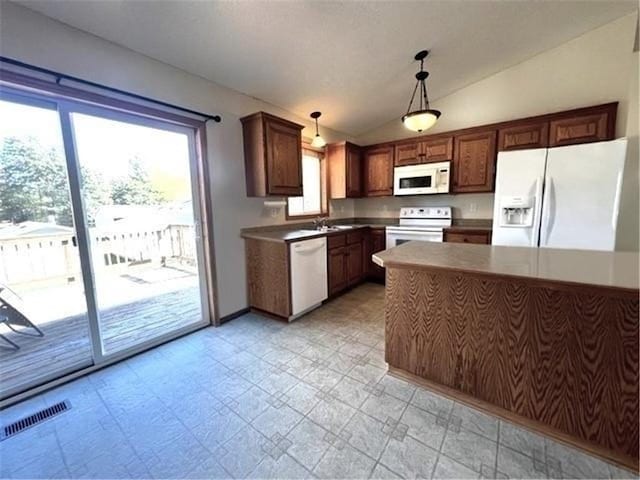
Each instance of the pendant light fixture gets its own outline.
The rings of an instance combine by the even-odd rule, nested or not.
[[[423,69],[424,61],[429,52],[426,49],[417,53],[414,57],[416,61],[420,61],[420,71],[414,76],[417,80],[409,105],[407,112],[401,119],[407,129],[417,132],[422,132],[432,127],[436,122],[442,113],[437,110],[429,108],[429,103],[427,94],[425,81],[430,74]],[[419,104],[416,109],[412,109],[417,90],[420,89],[419,98]]]
[[[317,111],[310,113],[311,119],[312,117],[315,121],[316,130],[316,134],[311,143],[311,146],[317,148],[322,148],[326,145],[326,141],[319,135],[318,128],[318,119],[321,115],[321,112]]]

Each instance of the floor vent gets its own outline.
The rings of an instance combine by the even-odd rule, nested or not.
[[[68,410],[72,407],[68,400],[64,400],[42,410],[2,427],[0,431],[0,442],[15,435],[27,429],[43,422]]]

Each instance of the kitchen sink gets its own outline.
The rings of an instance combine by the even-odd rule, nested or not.
[[[336,231],[347,230],[355,228],[354,226],[346,225],[337,225],[333,226],[321,227],[317,230],[324,232],[329,232]]]

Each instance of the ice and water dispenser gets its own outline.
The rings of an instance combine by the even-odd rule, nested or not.
[[[500,207],[500,226],[509,227],[517,227],[524,228],[533,226],[535,197],[509,196],[511,197],[502,197]]]

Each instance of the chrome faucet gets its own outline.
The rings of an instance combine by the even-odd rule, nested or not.
[[[315,228],[315,229],[320,230],[328,227],[328,219],[329,218],[325,217],[317,216],[312,222]]]

